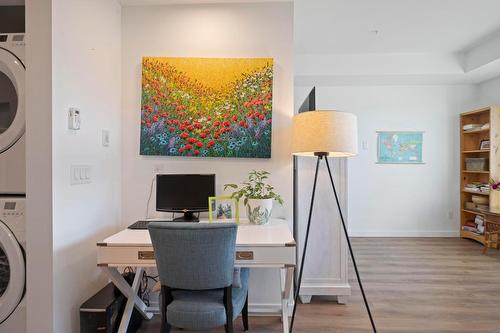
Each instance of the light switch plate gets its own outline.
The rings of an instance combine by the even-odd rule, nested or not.
[[[88,184],[92,182],[91,166],[87,165],[73,165],[71,166],[70,175],[70,181],[71,185]]]

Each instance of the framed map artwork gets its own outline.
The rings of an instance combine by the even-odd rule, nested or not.
[[[423,164],[422,156],[423,136],[423,132],[395,131],[378,131],[378,148],[377,155],[378,159],[377,163],[384,164]]]

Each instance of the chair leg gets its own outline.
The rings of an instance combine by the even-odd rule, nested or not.
[[[161,303],[161,333],[170,333],[171,327],[167,320],[167,307],[172,301],[172,297],[171,293],[170,288],[166,287],[167,286],[162,286],[161,289],[161,294],[162,298]]]
[[[242,319],[245,332],[249,330],[248,319],[248,291],[246,297],[246,298],[244,306],[242,310]]]
[[[224,305],[226,312],[226,316],[225,333],[233,333],[233,314],[232,293],[232,286],[231,286],[224,288],[224,300],[223,298]]]

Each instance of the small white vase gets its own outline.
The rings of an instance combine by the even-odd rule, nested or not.
[[[251,223],[260,225],[268,223],[270,218],[273,206],[273,199],[249,199],[246,206],[247,210],[247,216],[250,222]]]

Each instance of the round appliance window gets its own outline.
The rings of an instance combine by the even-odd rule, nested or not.
[[[16,115],[18,104],[18,100],[17,93],[15,87],[7,75],[1,72],[0,73],[0,135],[7,130],[13,122]]]
[[[0,247],[0,298],[4,294],[9,284],[10,276],[10,267],[8,258],[6,254],[3,249],[3,248]]]

